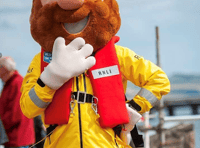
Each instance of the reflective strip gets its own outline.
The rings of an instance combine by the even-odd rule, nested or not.
[[[139,92],[136,94],[139,95],[144,98],[150,102],[152,106],[155,106],[158,102],[159,101],[154,94],[151,94],[153,93],[144,88],[141,88]]]
[[[49,102],[45,102],[40,99],[35,92],[34,88],[32,88],[29,93],[29,96],[30,98],[37,107],[41,108],[45,108],[51,103]]]

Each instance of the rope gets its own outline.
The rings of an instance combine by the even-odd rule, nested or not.
[[[29,147],[30,148],[32,148],[43,141],[49,136],[52,134],[55,129],[53,130],[47,135],[42,139],[36,143]]]

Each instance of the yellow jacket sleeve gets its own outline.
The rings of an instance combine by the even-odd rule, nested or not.
[[[133,83],[137,86],[141,87],[141,89],[138,93],[133,99],[135,103],[141,107],[140,113],[142,114],[143,113],[150,110],[154,105],[158,103],[158,102],[162,97],[164,95],[168,94],[170,90],[170,84],[169,80],[167,76],[161,68],[155,65],[155,64],[148,60],[146,60],[142,57],[138,56],[136,53],[131,50],[127,48],[116,45],[116,49],[122,74],[125,78]]]
[[[40,55],[42,54],[38,53],[33,59],[28,69],[26,76],[24,77],[21,89],[22,94],[20,99],[20,103],[21,109],[24,115],[29,118],[33,118],[38,115],[43,113],[45,109],[50,103],[52,100],[55,90],[53,90],[47,86],[41,87],[37,82],[37,81],[40,76],[40,66],[41,60]]]

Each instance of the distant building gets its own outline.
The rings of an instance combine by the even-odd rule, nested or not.
[[[169,115],[174,115],[174,109],[177,107],[186,107],[192,111],[191,114],[199,114],[200,112],[200,75],[192,75],[180,74],[176,74],[169,78],[171,83],[171,92],[167,95],[164,98],[163,96],[164,102],[165,104],[168,109],[169,113]]]
[[[200,73],[199,75],[185,74],[176,74],[168,78],[170,79],[171,87],[171,92],[167,95],[162,98],[164,101],[165,106],[167,110],[167,114],[172,115],[174,115],[176,110],[179,110],[179,108],[183,108],[184,107],[188,112],[192,112],[189,114],[200,114]],[[132,99],[137,93],[140,89],[140,88],[130,83],[128,83],[128,85],[126,95],[128,99]]]
[[[162,148],[195,148],[195,134],[193,126],[193,124],[179,124],[165,131],[165,142],[162,146]],[[150,148],[158,148],[160,144],[158,140],[159,139],[158,134],[157,134],[150,137]]]
[[[200,120],[187,120],[186,117],[190,117],[193,118],[197,116],[200,117],[195,114],[200,114],[200,75],[176,74],[169,78],[171,83],[171,92],[167,95],[163,97],[165,107],[163,111],[166,118],[165,119],[169,118],[169,119],[173,118],[178,120],[176,121],[165,121],[164,128],[163,132],[165,133],[164,143],[162,148],[195,148],[199,147],[200,143],[200,125]],[[150,142],[150,148],[159,148],[159,139],[158,135],[155,130],[149,130]],[[158,127],[159,123],[159,119],[158,112],[155,107],[151,111],[151,115],[156,117],[150,119],[150,128],[154,128]],[[127,98],[132,98],[136,95],[140,88],[139,88],[129,83],[127,91]],[[139,131],[144,135],[145,129],[144,122],[138,122]],[[177,121],[182,118],[186,120],[182,121],[184,120]],[[192,113],[196,116],[191,116]]]

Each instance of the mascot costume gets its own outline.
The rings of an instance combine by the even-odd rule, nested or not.
[[[132,50],[115,44],[119,41],[119,37],[115,36],[120,27],[121,23],[118,4],[115,0],[33,0],[32,9],[30,19],[31,33],[35,41],[41,45],[41,52],[34,57],[25,76],[21,90],[22,94],[20,101],[21,108],[24,114],[30,119],[41,114],[44,123],[47,128],[48,136],[45,141],[44,148],[121,148],[130,147],[130,132],[141,117],[144,112],[148,111],[160,100],[162,96],[168,93],[170,89],[169,81],[166,75],[161,69],[151,62],[135,54]],[[142,88],[132,100],[126,101],[125,94],[128,80]]]

